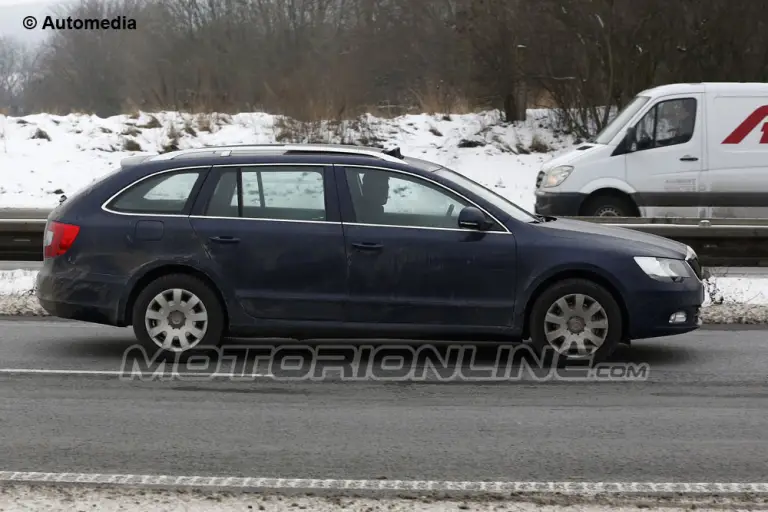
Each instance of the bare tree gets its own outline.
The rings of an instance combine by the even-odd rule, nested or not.
[[[27,67],[28,57],[26,49],[20,44],[8,38],[0,37],[0,110],[3,110],[7,114],[17,115],[21,110],[21,95],[23,88],[23,84]]]
[[[137,19],[137,30],[107,31],[72,30],[55,32],[35,54],[19,53],[12,44],[0,40],[0,101],[9,102],[9,91],[23,89],[23,95],[14,97],[29,111],[84,111],[107,115],[137,109],[235,112],[260,109],[309,120],[355,116],[382,103],[401,106],[400,110],[445,111],[468,107],[499,108],[509,121],[525,119],[525,97],[541,91],[554,101],[567,128],[587,138],[607,124],[611,114],[641,90],[662,83],[705,80],[766,81],[768,4],[761,2],[724,3],[720,0],[373,0],[82,0],[60,15],[95,19],[122,16]]]

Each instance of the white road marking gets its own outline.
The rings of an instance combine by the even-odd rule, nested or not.
[[[402,480],[291,479],[279,478],[216,477],[194,476],[156,475],[81,473],[56,473],[0,471],[0,483],[70,483],[109,484],[117,486],[161,486],[207,488],[233,488],[275,490],[296,489],[310,491],[324,490],[411,491],[449,491],[487,493],[556,493],[581,496],[610,493],[615,494],[649,494],[672,493],[699,494],[768,494],[768,483],[718,483],[714,482],[696,483],[672,482],[578,482],[468,481]]]
[[[13,368],[0,368],[0,375],[56,375],[79,376],[93,376],[116,377],[131,378],[131,371],[85,370],[65,370],[43,369]],[[213,373],[197,372],[180,372],[171,370],[165,371],[158,370],[157,372],[147,372],[146,377],[150,377],[156,374],[180,379],[204,378],[274,378],[273,374],[263,374],[257,373],[245,375],[236,372],[222,373],[217,372]]]

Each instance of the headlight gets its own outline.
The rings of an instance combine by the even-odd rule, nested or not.
[[[542,187],[546,188],[555,187],[561,184],[570,174],[574,168],[573,166],[558,166],[548,171],[545,176],[542,185]]]
[[[643,271],[649,276],[657,280],[678,282],[685,278],[693,276],[692,270],[685,261],[676,259],[648,257],[635,257],[634,259]]]

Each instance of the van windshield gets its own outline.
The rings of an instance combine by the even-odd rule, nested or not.
[[[619,114],[601,130],[595,138],[596,144],[609,144],[624,127],[629,120],[650,100],[650,97],[644,96],[637,96],[619,112]]]

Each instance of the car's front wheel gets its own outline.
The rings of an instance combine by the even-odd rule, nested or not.
[[[139,341],[146,344],[153,344],[162,349],[173,352],[183,352],[199,346],[217,345],[224,331],[224,315],[216,293],[204,282],[193,276],[182,274],[173,274],[161,277],[152,282],[140,292],[133,309],[133,330]]]
[[[613,296],[603,287],[591,281],[583,279],[569,279],[550,286],[536,300],[532,308],[529,321],[532,347],[538,354],[554,358],[561,363],[576,360],[590,360],[593,364],[601,362],[610,356],[620,342],[623,330],[621,310]]]
[[[635,217],[638,215],[632,201],[625,197],[610,195],[598,195],[588,199],[582,210],[582,215],[589,217]]]

